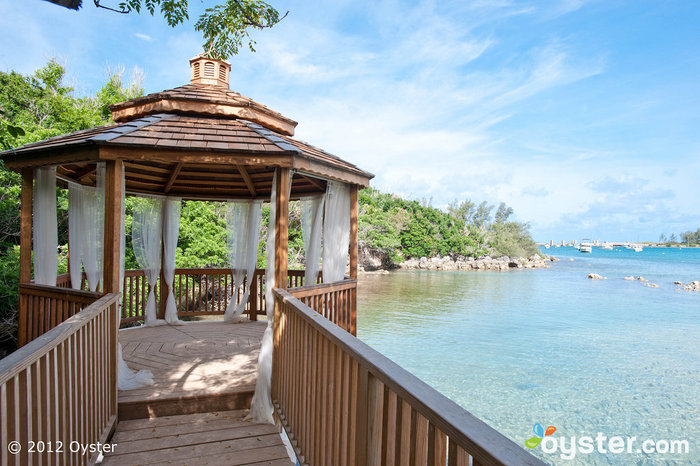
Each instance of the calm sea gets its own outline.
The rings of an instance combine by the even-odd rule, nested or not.
[[[673,282],[700,280],[700,249],[645,248],[643,252],[621,249],[583,254],[572,248],[553,248],[545,251],[561,259],[548,269],[501,272],[449,272],[403,271],[361,277],[357,336],[522,446],[533,434],[534,423],[558,428],[554,436],[620,436],[637,438],[632,454],[577,454],[571,463],[557,454],[545,454],[540,446],[530,451],[551,464],[700,464],[700,292],[679,291]],[[690,455],[644,454],[636,451],[644,440],[688,440]],[[625,281],[623,276],[643,276],[659,288],[645,287],[641,281]],[[591,280],[586,277],[591,272],[605,276],[608,280]]]

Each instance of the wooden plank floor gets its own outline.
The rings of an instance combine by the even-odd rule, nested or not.
[[[277,427],[266,424],[257,424],[243,420],[248,411],[224,411],[218,412],[161,417],[150,419],[140,419],[120,422],[110,443],[116,444],[113,452],[105,457],[102,464],[111,465],[153,464],[193,465],[278,465],[288,466],[294,464],[289,457]]]
[[[122,345],[124,359],[132,370],[148,369],[153,373],[155,384],[144,388],[119,392],[119,401],[145,400],[187,395],[215,394],[242,387],[254,387],[257,374],[257,362],[262,336],[266,326],[266,322],[249,322],[237,324],[218,322],[193,322],[180,326],[142,327],[120,331],[119,338]]]

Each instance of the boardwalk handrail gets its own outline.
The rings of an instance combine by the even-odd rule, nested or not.
[[[353,335],[356,335],[357,279],[345,279],[340,281],[334,282],[303,286],[287,290],[291,295],[298,299],[303,303],[322,315],[327,319]]]
[[[285,290],[273,289],[277,305],[275,320],[272,384],[272,396],[280,419],[298,453],[306,464],[386,464],[469,465],[469,455],[473,460],[472,465],[495,464],[545,464],[522,448],[407,371],[356,338],[324,318]]]
[[[78,290],[67,288],[33,284],[19,284],[18,344],[20,347],[55,327],[93,303],[101,297],[102,293]]]
[[[117,315],[118,292],[104,296],[78,313],[0,361],[0,444],[4,464],[86,464],[95,462],[97,455],[93,448],[89,456],[71,447],[77,444],[87,446],[106,442],[116,426],[117,418]],[[22,451],[14,455],[8,454],[8,445],[13,441],[18,441]],[[29,453],[30,441],[34,442],[34,453]]]

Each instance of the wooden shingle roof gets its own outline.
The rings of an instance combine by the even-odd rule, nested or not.
[[[188,84],[176,88],[152,94],[125,102],[110,106],[114,121],[121,122],[156,113],[168,113],[191,114],[243,118],[257,123],[287,135],[293,136],[297,122],[253,100],[225,87],[200,84]]]
[[[124,161],[127,190],[134,192],[175,195],[200,199],[226,199],[242,197],[269,197],[275,167],[285,167],[294,170],[292,197],[325,191],[326,180],[334,180],[366,187],[373,175],[340,158],[292,137],[296,122],[222,85],[192,83],[177,88],[149,95],[111,106],[115,123],[52,138],[0,153],[7,167],[16,170],[45,165],[55,165],[60,179],[94,186],[96,162],[116,159]]]

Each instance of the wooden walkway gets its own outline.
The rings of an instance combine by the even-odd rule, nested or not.
[[[117,444],[114,451],[106,456],[102,464],[160,464],[247,465],[267,464],[288,466],[292,464],[282,440],[279,427],[244,420],[253,393],[257,375],[257,360],[266,322],[252,322],[230,324],[218,322],[194,322],[179,326],[142,327],[119,331],[125,361],[134,370],[151,370],[156,384],[144,388],[119,392],[119,424],[110,443]]]
[[[119,337],[122,344],[124,361],[134,370],[148,369],[153,373],[155,384],[144,388],[119,392],[119,419],[135,419],[180,414],[248,408],[257,376],[257,361],[261,340],[266,324],[262,322],[249,322],[238,324],[231,324],[220,322],[194,322],[179,326],[142,327],[120,331]]]
[[[160,464],[179,465],[272,465],[289,466],[294,464],[290,459],[279,432],[279,428],[272,425],[252,423],[243,419],[247,411],[224,411],[208,413],[172,416],[158,418],[121,421],[111,441],[115,445],[114,452],[107,455],[101,464],[108,465]]]

